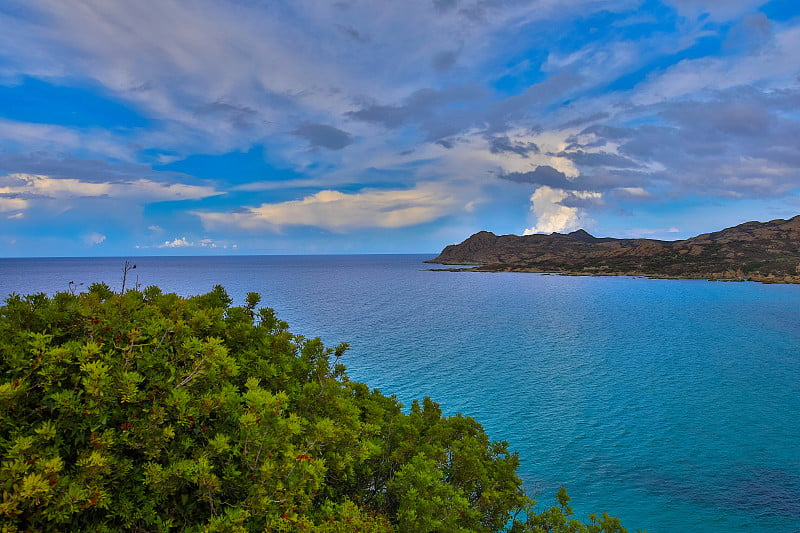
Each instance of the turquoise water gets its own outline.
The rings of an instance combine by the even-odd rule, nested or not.
[[[429,272],[422,262],[427,256],[268,257],[140,258],[127,283],[155,284],[181,294],[204,292],[220,282],[240,304],[246,292],[257,291],[297,333],[321,337],[329,344],[346,341],[352,345],[344,360],[352,377],[398,397],[404,404],[426,395],[441,403],[446,414],[461,412],[478,418],[494,439],[508,441],[523,459],[520,472],[528,490],[549,506],[559,485],[566,484],[578,515],[601,510],[620,517],[631,531],[666,532],[800,532],[800,286],[627,278],[564,277],[538,274]],[[70,280],[78,284],[101,280],[119,288],[123,259],[0,260],[0,295],[69,289]]]

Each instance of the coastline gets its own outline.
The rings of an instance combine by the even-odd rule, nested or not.
[[[800,284],[800,275],[792,276],[758,275],[745,276],[729,273],[703,273],[688,275],[676,275],[639,271],[588,271],[543,269],[534,267],[513,265],[481,265],[469,266],[445,263],[435,263],[429,259],[426,263],[443,265],[443,268],[429,268],[428,271],[439,272],[473,272],[496,273],[510,272],[523,273],[533,273],[564,276],[601,277],[635,277],[639,278],[679,280],[684,279],[723,282],[753,282],[767,284]]]

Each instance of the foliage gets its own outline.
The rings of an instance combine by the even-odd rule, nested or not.
[[[469,416],[443,417],[438,405],[427,398],[404,414],[397,400],[349,379],[339,361],[348,345],[327,348],[318,340],[292,334],[270,308],[256,309],[260,295],[248,293],[245,306],[237,308],[221,286],[204,295],[185,298],[152,287],[115,294],[104,284],[93,284],[86,293],[11,295],[0,309],[0,521],[2,531],[273,531],[362,532],[409,531],[481,531],[624,532],[610,518],[585,526],[569,519],[566,493],[559,494],[563,505],[536,515],[516,473],[519,458],[502,442],[490,442],[482,427]]]

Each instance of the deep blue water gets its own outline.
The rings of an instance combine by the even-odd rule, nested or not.
[[[295,333],[320,337],[330,345],[348,341],[352,347],[344,358],[351,377],[396,396],[407,405],[415,398],[430,396],[449,414],[462,413],[476,417],[495,440],[507,440],[523,459],[520,473],[529,491],[538,493],[541,505],[551,505],[556,488],[565,483],[579,515],[602,510],[621,518],[630,531],[667,532],[800,532],[800,286],[604,277],[565,277],[539,274],[430,272],[422,261],[429,256],[282,256],[178,258],[138,258],[128,281],[187,295],[206,291],[221,283],[240,305],[247,291],[261,292],[263,305],[275,308]],[[0,298],[10,293],[52,292],[101,280],[119,289],[123,258],[95,259],[0,259]]]

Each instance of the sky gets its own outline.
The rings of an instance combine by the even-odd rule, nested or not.
[[[0,257],[257,254],[434,253],[483,229],[502,234],[567,232],[582,228],[597,236],[680,239],[749,221],[792,217],[800,213],[800,5],[797,0],[210,0],[111,2],[104,0],[1,0],[0,5]]]

